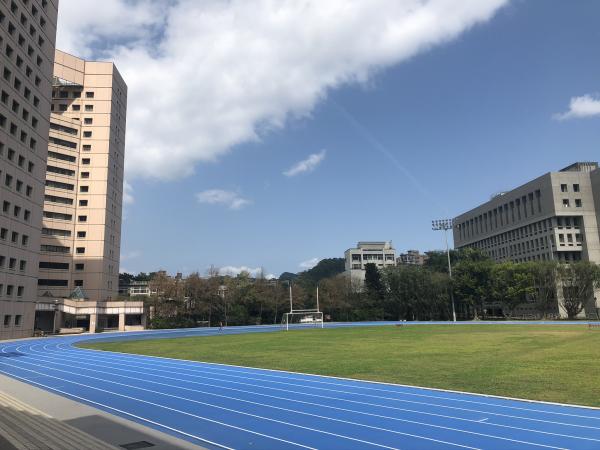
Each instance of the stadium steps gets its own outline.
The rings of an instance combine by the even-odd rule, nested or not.
[[[0,391],[0,435],[11,445],[18,450],[117,450],[117,448],[101,441],[92,436],[66,424],[14,398],[7,395]]]

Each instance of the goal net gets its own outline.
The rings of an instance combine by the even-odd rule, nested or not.
[[[323,313],[316,309],[310,310],[293,310],[284,314],[282,318],[282,328],[288,331],[291,327],[293,328],[314,327],[323,328]]]

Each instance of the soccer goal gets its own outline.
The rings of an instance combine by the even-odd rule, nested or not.
[[[321,312],[317,309],[309,309],[305,310],[293,310],[284,314],[282,318],[282,328],[288,331],[290,327],[313,327],[322,328],[324,327],[323,320],[323,312]]]

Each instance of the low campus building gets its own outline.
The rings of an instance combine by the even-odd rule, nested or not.
[[[396,265],[396,253],[391,241],[362,241],[358,243],[356,248],[351,248],[345,251],[345,274],[349,277],[351,284],[357,288],[361,288],[364,283],[365,277],[365,265],[369,263],[375,264],[379,268]]]

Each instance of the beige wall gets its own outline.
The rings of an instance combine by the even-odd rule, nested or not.
[[[61,280],[66,286],[40,285],[39,290],[40,299],[47,293],[60,297],[67,296],[81,283],[90,300],[99,301],[115,299],[118,291],[118,282],[123,184],[123,168],[127,88],[113,63],[86,61],[57,50],[55,59],[54,74],[59,79],[54,87],[52,123],[76,130],[66,133],[56,129],[50,129],[50,136],[74,143],[76,148],[50,144],[50,149],[60,154],[60,159],[49,157],[49,165],[70,171],[64,174],[48,171],[46,179],[73,185],[72,189],[46,187],[46,194],[71,199],[72,205],[57,203],[48,198],[43,208],[48,213],[58,212],[72,216],[68,220],[44,217],[44,228],[59,230],[58,234],[70,231],[70,236],[43,236],[42,244],[68,247],[68,253],[42,252],[41,258],[45,262],[56,262],[70,264],[68,269],[56,268],[40,270],[40,280]],[[84,270],[76,269],[82,263]],[[84,249],[81,254],[76,249]]]
[[[49,0],[44,7],[41,1],[31,0],[27,2],[15,0],[16,10],[12,11],[11,2],[0,1],[0,10],[5,19],[0,23],[0,88],[2,96],[0,103],[0,204],[0,227],[7,236],[0,240],[0,259],[3,263],[0,267],[0,339],[30,336],[33,330],[36,295],[41,222],[51,97],[51,88],[58,1]],[[10,205],[5,213],[1,207],[5,202]],[[16,243],[11,240],[13,233],[17,233]],[[14,261],[15,267],[10,269],[10,260]],[[12,181],[6,186],[6,176]],[[33,49],[30,56],[28,50],[29,46]],[[18,315],[20,323],[14,323]],[[19,36],[24,39],[19,45]]]

